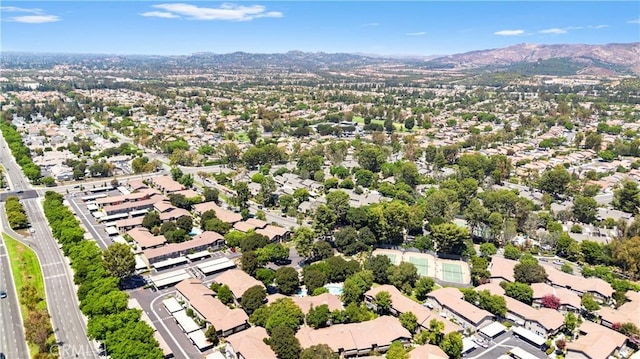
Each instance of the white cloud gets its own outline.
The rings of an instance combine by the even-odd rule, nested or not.
[[[517,29],[519,30],[503,30],[495,32],[494,31],[494,35],[503,36],[515,36],[522,35],[524,34],[524,30]]]
[[[58,16],[52,15],[27,15],[23,16],[17,16],[10,18],[11,21],[23,23],[34,24],[56,22],[62,20]]]
[[[361,25],[364,27],[375,27],[379,26],[379,23],[375,22],[370,22],[372,23],[367,23]]]
[[[153,7],[165,11],[153,11],[139,14],[145,16],[169,18],[175,18],[182,17],[192,20],[210,20],[233,21],[249,21],[258,18],[278,18],[283,17],[283,13],[276,11],[266,11],[265,7],[261,5],[253,5],[247,6],[228,3],[223,4],[216,8],[203,7],[182,3],[174,3],[170,4],[163,4],[153,5]]]
[[[424,31],[420,32],[412,32],[406,33],[406,35],[411,36],[422,36],[426,34],[426,32],[422,32]]]
[[[149,11],[151,12],[140,13],[141,16],[148,17],[168,18],[178,18],[179,16],[169,12],[153,11]]]
[[[630,20],[626,23],[633,24],[640,24],[640,18],[638,18],[636,19]]]
[[[10,6],[0,6],[0,11],[8,13],[22,13],[33,14],[31,15],[23,15],[10,17],[5,20],[7,21],[18,22],[22,23],[33,24],[47,23],[60,21],[62,19],[55,15],[46,15],[42,9],[36,8],[25,8]]]
[[[602,24],[602,25],[589,26],[589,28],[595,29],[599,29],[608,28],[609,26],[610,25],[606,25]]]
[[[567,30],[558,28],[552,28],[550,29],[540,30],[539,33],[546,34],[554,34],[552,35],[566,34],[567,32]]]
[[[1,8],[0,6],[0,11],[5,12],[17,12],[36,13],[42,13],[42,10],[37,8],[30,9],[11,6],[2,6]]]

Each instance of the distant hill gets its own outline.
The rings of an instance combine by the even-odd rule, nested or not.
[[[482,50],[441,57],[427,62],[435,67],[448,65],[458,69],[481,68],[494,68],[531,75],[541,74],[552,75],[593,74],[602,74],[629,73],[640,74],[640,43],[627,43],[623,44],[590,45],[574,44],[545,45],[541,44],[521,44],[498,49]]]
[[[485,73],[504,72],[526,75],[554,75],[561,76],[581,74],[600,75],[631,74],[640,74],[640,42],[636,43],[596,45],[567,44],[563,45],[522,44],[504,48],[476,51],[440,57],[411,55],[379,55],[356,53],[334,53],[291,51],[284,53],[254,53],[238,52],[223,54],[204,52],[178,56],[120,55],[108,54],[60,54],[1,52],[0,63],[5,68],[21,67],[26,64],[39,68],[45,68],[56,64],[78,62],[94,68],[115,66],[152,69],[200,69],[209,70],[213,68],[258,69],[283,69],[289,71],[322,71],[335,69],[346,70],[372,65],[401,64],[409,68],[432,69],[454,69]]]

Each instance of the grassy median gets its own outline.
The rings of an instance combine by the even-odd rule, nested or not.
[[[55,342],[49,316],[46,312],[47,306],[42,271],[37,257],[34,251],[5,233],[1,233],[7,250],[13,277],[20,305],[21,315],[26,327],[36,328],[32,333],[25,332],[32,358],[41,353],[48,353],[45,349],[46,343],[50,343]],[[40,334],[46,334],[40,343],[34,343],[33,338]],[[45,332],[36,333],[39,329]],[[53,354],[46,357],[55,357]]]
[[[18,296],[20,297],[21,290],[25,285],[30,284],[35,288],[39,298],[41,298],[37,306],[38,309],[46,309],[45,293],[44,284],[41,268],[36,255],[31,249],[5,233],[2,234],[7,249]],[[22,316],[26,318],[28,311],[26,304],[19,297]]]

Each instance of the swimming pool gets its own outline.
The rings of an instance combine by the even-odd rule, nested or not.
[[[343,293],[343,284],[341,283],[328,283],[330,284],[326,284],[324,287],[328,289],[329,293],[334,295],[341,296]]]
[[[308,295],[308,294],[307,290],[305,286],[303,286],[298,290],[297,295],[299,297],[304,297]]]
[[[193,227],[191,231],[191,232],[188,233],[188,235],[193,237],[194,236],[201,234],[203,232],[200,228],[196,227]]]

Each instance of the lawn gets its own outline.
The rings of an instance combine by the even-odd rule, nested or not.
[[[2,233],[3,239],[7,249],[13,276],[20,302],[21,313],[24,321],[28,314],[27,307],[23,304],[19,294],[22,287],[28,283],[33,283],[37,291],[39,296],[42,300],[38,304],[38,309],[46,309],[46,305],[44,283],[41,268],[35,253],[31,249],[4,233]]]

